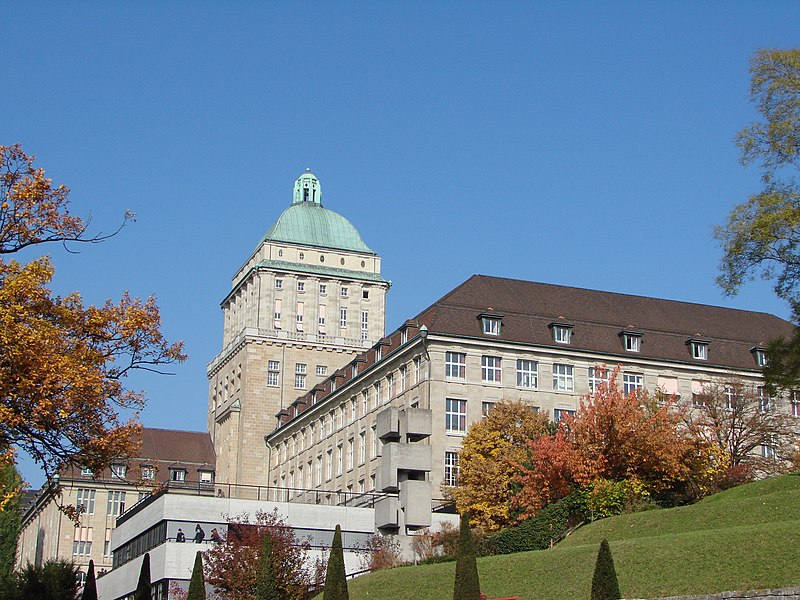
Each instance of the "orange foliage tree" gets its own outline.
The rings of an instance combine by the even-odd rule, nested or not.
[[[207,583],[213,586],[218,595],[231,600],[255,600],[259,558],[266,535],[270,537],[273,559],[273,570],[278,588],[286,599],[302,599],[306,597],[311,576],[306,568],[308,543],[296,539],[293,532],[278,515],[276,510],[272,512],[258,511],[255,523],[251,523],[247,514],[229,520],[228,531],[223,540],[204,553],[204,569]]]
[[[488,532],[495,531],[509,524],[512,520],[510,514],[515,478],[519,470],[518,465],[529,460],[529,443],[549,432],[550,425],[547,418],[534,412],[529,405],[518,401],[497,403],[484,419],[471,425],[462,445],[460,453],[458,485],[448,491],[456,503],[459,513],[470,515],[470,522]]]
[[[596,489],[608,489],[608,482],[625,482],[629,490],[643,496],[659,494],[682,485],[689,480],[699,456],[698,444],[681,425],[681,412],[669,399],[658,403],[643,392],[623,393],[616,384],[618,370],[611,375],[608,384],[602,384],[594,394],[583,398],[575,415],[563,417],[555,434],[530,441],[531,462],[522,464],[518,478],[521,490],[514,498],[516,506],[524,516],[532,516],[547,504],[577,489],[591,494]]]
[[[0,146],[0,453],[8,461],[14,448],[23,450],[40,464],[49,478],[66,465],[83,465],[99,472],[115,458],[127,456],[135,450],[131,437],[140,427],[137,416],[145,401],[142,394],[125,388],[124,379],[134,369],[159,370],[159,366],[185,359],[181,343],[168,343],[161,334],[159,309],[152,297],[144,301],[124,295],[118,302],[107,301],[103,306],[85,306],[77,292],[64,297],[54,296],[48,287],[55,271],[47,256],[26,264],[4,257],[31,246],[53,242],[97,243],[111,236],[87,236],[87,222],[69,214],[69,191],[64,185],[54,186],[41,169],[33,166],[34,159],[17,146]],[[125,222],[133,216],[126,213]]]

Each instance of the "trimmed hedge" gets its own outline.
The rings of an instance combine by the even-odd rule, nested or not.
[[[507,554],[525,551],[546,549],[563,538],[569,530],[585,520],[585,501],[576,493],[550,504],[541,510],[538,515],[519,524],[500,531],[487,537],[486,542],[489,554]]]

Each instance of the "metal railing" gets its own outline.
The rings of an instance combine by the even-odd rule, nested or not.
[[[169,493],[270,502],[287,502],[334,506],[345,506],[361,508],[374,508],[377,501],[387,497],[397,497],[398,493],[370,492],[353,492],[349,491],[250,485],[225,483],[178,481],[169,481],[127,509],[117,520],[117,526],[130,518],[163,494]]]

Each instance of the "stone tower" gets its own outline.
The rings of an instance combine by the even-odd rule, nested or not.
[[[363,241],[357,230],[345,217],[322,206],[322,189],[316,177],[308,170],[297,179],[291,204],[270,228],[250,256],[232,278],[232,289],[222,302],[224,325],[222,351],[210,362],[207,372],[209,383],[208,428],[217,453],[217,481],[250,485],[267,485],[267,450],[264,437],[276,427],[276,413],[384,335],[385,325],[385,296],[390,284],[380,275],[380,258]]]

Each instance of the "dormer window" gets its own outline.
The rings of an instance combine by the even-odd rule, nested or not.
[[[151,480],[155,479],[155,468],[152,466],[141,466],[141,475],[143,480]]]
[[[766,350],[762,347],[753,347],[751,350],[757,365],[760,367],[764,367],[767,365]]]
[[[170,468],[170,480],[174,482],[184,482],[186,479],[186,469],[180,469]]]
[[[481,320],[481,328],[483,334],[488,335],[499,336],[501,331],[501,327],[502,315],[492,313],[490,314],[481,314],[477,317]]]
[[[126,465],[112,464],[111,467],[111,471],[112,477],[123,479],[125,478],[127,473],[127,469]]]
[[[620,333],[623,341],[625,351],[638,353],[641,352],[642,333],[626,330],[625,330]]]
[[[573,325],[561,322],[555,322],[550,324],[551,330],[552,328],[553,339],[556,343],[565,344],[571,344],[571,340]]]
[[[696,360],[707,360],[708,356],[709,340],[691,339],[686,343],[690,348],[692,358]]]

